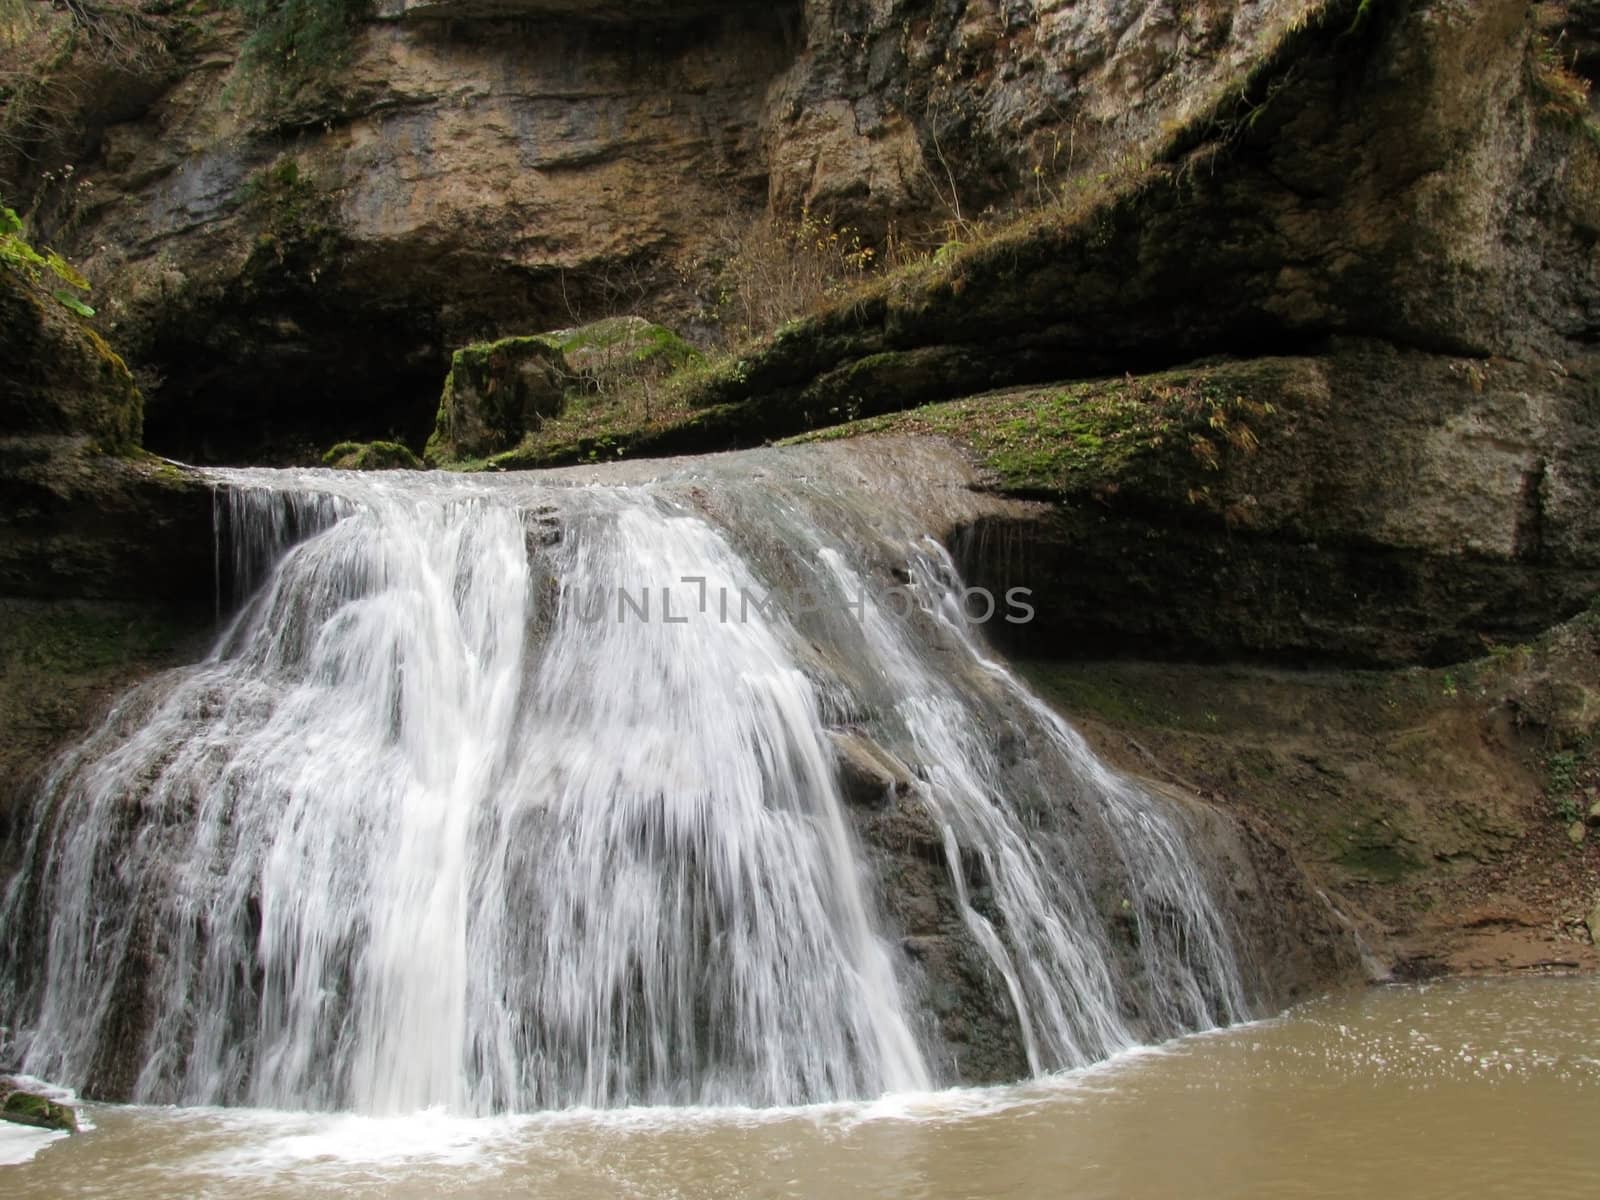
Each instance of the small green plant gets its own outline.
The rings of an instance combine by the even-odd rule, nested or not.
[[[42,281],[46,272],[72,289],[87,291],[91,288],[88,280],[53,249],[38,250],[26,239],[23,221],[14,210],[0,203],[0,261],[6,268],[20,273],[36,284]],[[81,316],[94,316],[94,309],[67,288],[53,290],[53,297],[64,307]]]
[[[1545,759],[1545,791],[1561,821],[1568,824],[1581,818],[1583,814],[1578,790],[1581,771],[1584,765],[1585,755],[1579,748],[1553,752]]]
[[[354,28],[370,12],[371,0],[224,0],[241,13],[251,30],[240,59],[246,71],[264,70],[285,78],[334,67],[346,60]]]
[[[1540,110],[1547,114],[1585,122],[1590,112],[1590,81],[1573,70],[1572,59],[1563,49],[1560,38],[1541,36],[1535,40],[1529,62],[1531,81],[1535,90],[1544,99]]]
[[[253,261],[259,265],[274,263],[291,274],[300,274],[315,285],[321,272],[336,259],[341,243],[334,198],[310,176],[302,172],[295,158],[285,156],[272,166],[261,171],[245,183],[238,193],[239,202],[253,212],[262,224]]]

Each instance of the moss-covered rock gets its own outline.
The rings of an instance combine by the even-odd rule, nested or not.
[[[986,516],[960,537],[959,552],[970,578],[996,591],[1019,585],[1035,589],[1038,615],[1027,627],[994,630],[1033,653],[1237,656],[1382,664],[1445,660],[1478,653],[1486,639],[1523,639],[1583,608],[1600,586],[1600,419],[1584,383],[1552,376],[1544,367],[1397,350],[1383,343],[1344,342],[1319,355],[1211,362],[1148,375],[988,393],[847,423],[801,440],[907,433],[944,436],[966,447],[994,490],[1047,503],[1026,515]]]
[[[527,431],[560,412],[571,374],[557,342],[546,335],[512,337],[466,346],[454,352],[441,396],[435,430],[425,450],[426,460],[435,465],[456,460],[482,457],[512,448]]]
[[[1074,382],[1052,387],[983,394],[847,423],[791,439],[800,442],[886,433],[932,434],[951,438],[970,449],[997,489],[1014,495],[1050,499],[1080,496],[1103,499],[1130,485],[1142,488],[1150,497],[1214,509],[1223,497],[1210,494],[1213,479],[1226,477],[1225,467],[1254,454],[1286,403],[1293,405],[1298,391],[1313,384],[1316,368],[1306,360],[1267,359],[1192,367],[1144,376]]]
[[[52,298],[47,290],[15,271],[0,267],[0,429],[7,434],[76,435],[90,438],[104,452],[121,452],[138,445],[142,430],[143,399],[125,363],[84,319],[69,312]]]
[[[334,469],[345,470],[364,470],[421,469],[422,463],[412,451],[399,443],[384,441],[363,442],[341,442],[330,448],[322,457],[323,465]]]
[[[193,644],[211,625],[215,595],[211,488],[193,473],[138,450],[141,397],[125,365],[92,328],[22,276],[0,267],[0,888],[17,847],[8,836],[18,806],[29,800],[43,766],[64,741],[83,732],[114,690],[157,666],[170,664],[175,646]]]
[[[701,354],[671,330],[640,317],[612,318],[577,327],[468,346],[455,353],[441,399],[435,431],[424,453],[428,462],[442,467],[479,459],[497,467],[553,445],[565,446],[583,437],[574,428],[591,428],[597,414],[650,412],[652,395],[662,378],[700,363]],[[577,414],[574,423],[560,420],[567,413]],[[585,457],[577,450],[570,457]]]
[[[42,1095],[21,1090],[11,1090],[0,1104],[0,1119],[19,1124],[45,1129],[77,1132],[76,1112],[69,1106],[53,1101]]]
[[[622,381],[641,373],[666,374],[701,360],[700,353],[671,329],[637,316],[620,316],[546,334],[561,350],[570,369],[592,380],[603,389],[609,381]]]

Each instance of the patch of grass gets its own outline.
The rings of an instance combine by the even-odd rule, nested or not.
[[[1577,73],[1572,67],[1559,42],[1542,33],[1532,43],[1529,61],[1529,77],[1533,90],[1542,100],[1541,111],[1547,114],[1583,121],[1590,116],[1590,81]]]
[[[130,613],[104,606],[47,605],[17,602],[0,606],[0,674],[21,670],[57,673],[91,673],[164,653],[183,637],[178,626],[162,622],[145,612]]]
[[[1419,869],[1420,865],[1414,857],[1390,844],[1358,843],[1338,856],[1335,861],[1347,871],[1370,880],[1388,883],[1397,881],[1406,875]]]
[[[308,74],[328,71],[347,61],[355,27],[371,12],[372,0],[223,0],[228,6],[239,11],[250,31],[241,55],[241,64],[248,73],[266,77],[274,85],[303,78]]]
[[[1580,746],[1549,753],[1544,760],[1544,791],[1558,818],[1564,825],[1582,819],[1585,814],[1580,784],[1589,764],[1589,746],[1586,739]]]

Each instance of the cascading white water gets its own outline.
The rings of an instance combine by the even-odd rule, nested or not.
[[[955,568],[914,523],[822,483],[697,486],[569,487],[546,482],[250,471],[218,475],[230,579],[252,593],[206,662],[138,689],[54,771],[39,805],[23,871],[4,897],[0,998],[23,1019],[15,1040],[29,1071],[152,1100],[396,1111],[441,1104],[466,1113],[577,1105],[805,1102],[930,1087],[945,1072],[935,1035],[916,1013],[918,981],[881,915],[878,886],[844,811],[828,728],[847,716],[921,775],[915,792],[943,836],[965,926],[1007,987],[1032,1071],[1080,1064],[1139,1039],[1241,1017],[1246,1008],[1226,928],[1167,808],[1096,762],[1078,737],[990,656],[957,613]],[[1142,968],[1128,979],[1088,885],[1084,836],[1044,812],[1062,791],[1064,804],[1112,848]],[[884,556],[903,563],[922,608],[904,620],[871,597]],[[1003,726],[1030,748],[1023,776],[997,763],[992,735]],[[758,599],[799,579],[813,595],[804,611]],[[989,895],[979,904],[966,883],[975,856]]]

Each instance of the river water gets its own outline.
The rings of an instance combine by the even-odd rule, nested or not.
[[[30,1162],[0,1170],[7,1192],[32,1197],[549,1196],[572,1200],[611,1198],[911,1197],[944,1200],[989,1197],[1446,1197],[1590,1197],[1600,1179],[1600,984],[1590,978],[1442,983],[1365,991],[1313,1002],[1281,1018],[1190,1037],[1022,1086],[895,1096],[872,1102],[770,1110],[640,1109],[464,1119],[435,1114],[384,1118],[242,1110],[88,1106],[92,1131],[46,1145]]]

